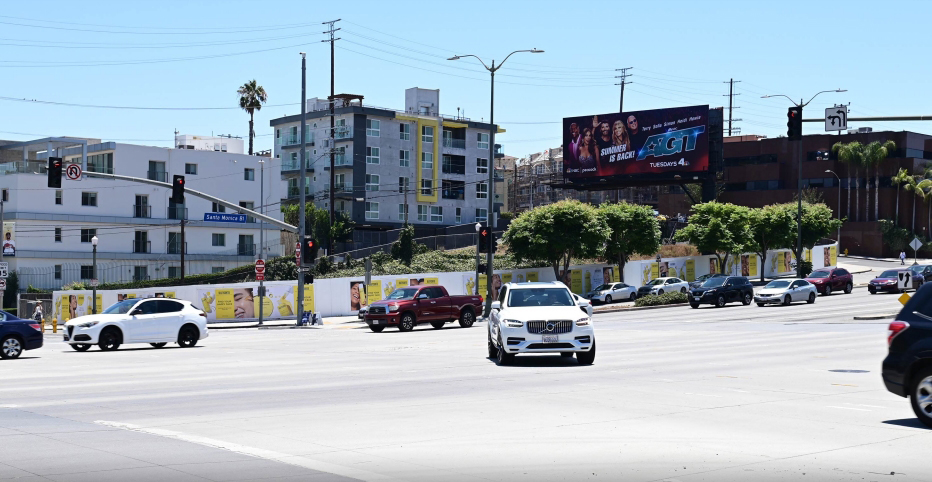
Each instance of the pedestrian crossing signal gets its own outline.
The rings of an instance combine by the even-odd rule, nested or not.
[[[486,253],[494,249],[494,236],[490,227],[484,225],[479,232],[479,251],[482,253]]]

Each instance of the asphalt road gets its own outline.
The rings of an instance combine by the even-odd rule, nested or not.
[[[116,352],[74,352],[49,335],[46,346],[17,361],[0,363],[0,479],[73,481],[226,480],[410,480],[414,481],[697,480],[928,480],[932,432],[920,427],[905,400],[885,392],[879,375],[888,321],[853,322],[853,314],[896,311],[896,295],[870,295],[862,288],[849,295],[837,295],[787,307],[670,308],[595,315],[599,353],[594,366],[584,367],[558,356],[518,356],[515,366],[499,367],[485,357],[485,326],[372,333],[365,329],[218,330],[194,349],[122,349]]]

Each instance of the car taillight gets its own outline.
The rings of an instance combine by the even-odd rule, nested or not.
[[[206,314],[204,312],[200,312],[199,315],[206,318]]]
[[[35,330],[38,331],[42,331],[41,326],[40,324],[36,323],[30,323],[29,326]]]
[[[899,334],[909,328],[909,324],[905,322],[901,321],[894,321],[889,324],[888,330],[889,330],[888,342],[888,346],[892,344],[892,340]]]
[[[480,304],[484,303],[484,297],[481,295],[479,296]]]

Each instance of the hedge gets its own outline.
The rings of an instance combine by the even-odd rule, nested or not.
[[[689,300],[687,294],[680,292],[670,292],[659,295],[647,295],[636,299],[635,304],[636,307],[649,306],[657,306],[661,305],[685,303]]]

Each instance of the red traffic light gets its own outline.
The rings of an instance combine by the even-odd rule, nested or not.
[[[308,241],[307,243],[309,248],[313,248],[314,246],[314,241]]]

